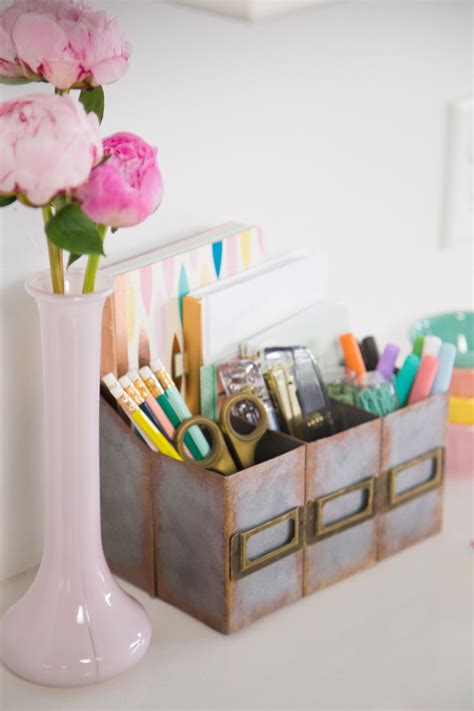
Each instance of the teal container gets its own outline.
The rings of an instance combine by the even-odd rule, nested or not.
[[[417,336],[434,335],[440,337],[442,341],[454,344],[457,348],[457,353],[455,363],[455,368],[474,368],[474,311],[459,311],[441,314],[424,317],[413,324],[409,331],[409,336],[413,344]]]

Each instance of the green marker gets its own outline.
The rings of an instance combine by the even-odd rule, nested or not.
[[[396,390],[400,406],[401,407],[405,406],[408,400],[410,392],[416,376],[420,363],[420,357],[414,353],[407,355],[402,367],[395,378],[396,384]],[[418,336],[417,339],[420,337],[423,342],[423,337]]]
[[[424,340],[424,336],[422,335],[417,335],[414,342],[412,353],[420,358],[421,358],[422,354]]]

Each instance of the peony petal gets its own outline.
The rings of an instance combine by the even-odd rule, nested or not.
[[[92,78],[92,85],[95,86],[112,83],[120,79],[126,72],[128,68],[128,60],[122,56],[119,56],[106,59],[91,68]]]
[[[44,60],[42,66],[42,73],[45,79],[59,89],[67,90],[81,78],[82,68],[76,63],[66,61]]]
[[[19,16],[12,29],[12,38],[19,59],[29,66],[34,72],[38,72],[46,57],[54,57],[60,60],[67,53],[68,45],[68,38],[58,24],[48,16],[32,13]]]

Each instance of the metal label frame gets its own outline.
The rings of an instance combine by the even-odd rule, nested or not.
[[[443,483],[444,477],[444,468],[445,462],[444,447],[438,447],[428,452],[389,469],[383,473],[381,480],[381,493],[380,510],[390,510],[395,508],[402,504],[439,487]],[[418,464],[433,459],[435,466],[434,472],[430,479],[414,486],[398,494],[396,492],[396,483],[398,475],[402,472]]]
[[[309,502],[307,506],[307,520],[306,543],[310,545],[350,528],[374,517],[376,513],[376,477],[371,477],[337,490],[329,494],[319,497]],[[329,502],[358,490],[362,491],[367,490],[367,501],[364,508],[327,525],[324,524],[324,506]]]
[[[248,530],[236,533],[230,538],[230,573],[233,581],[244,577],[302,549],[304,544],[304,506],[300,506]],[[293,533],[291,539],[282,545],[254,559],[248,559],[248,542],[254,536],[264,531],[287,521],[293,521]]]

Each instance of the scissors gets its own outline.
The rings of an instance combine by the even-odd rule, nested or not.
[[[259,398],[249,392],[244,391],[227,398],[222,406],[219,418],[219,425],[208,418],[203,416],[194,416],[181,423],[176,431],[175,444],[178,451],[186,462],[195,464],[206,469],[211,469],[224,475],[229,475],[253,465],[255,461],[255,451],[258,443],[268,428],[268,419],[265,407]],[[211,436],[211,451],[207,456],[199,460],[192,459],[184,443],[184,438],[188,430],[195,425],[206,427]],[[232,412],[235,407],[249,405],[258,412],[258,422],[252,431],[248,433],[238,432],[232,424]]]

